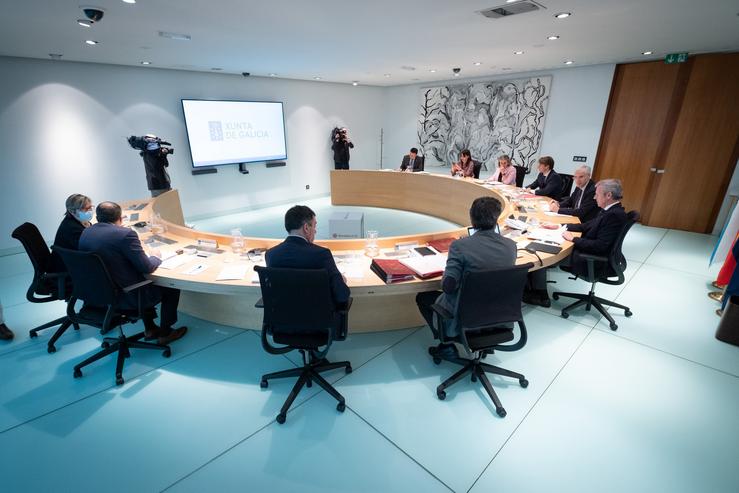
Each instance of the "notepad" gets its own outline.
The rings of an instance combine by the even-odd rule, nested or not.
[[[442,275],[446,265],[446,255],[438,255],[418,257],[413,257],[399,260],[399,262],[412,270],[417,275],[421,278],[425,279]]]
[[[245,277],[247,270],[249,266],[245,265],[230,265],[223,268],[216,278],[216,281],[235,280],[241,280]]]
[[[348,264],[342,264],[338,266],[339,272],[344,275],[348,279],[363,279],[365,271],[362,265],[357,263],[352,263]]]

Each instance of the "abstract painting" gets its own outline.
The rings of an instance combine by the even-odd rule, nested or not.
[[[552,77],[548,75],[523,79],[469,83],[421,89],[418,128],[418,142],[428,165],[436,161],[437,165],[448,166],[457,161],[460,150],[467,149],[471,151],[472,158],[483,163],[482,169],[494,170],[499,156],[506,153],[511,157],[514,165],[525,166],[530,170],[535,166],[541,143]]]

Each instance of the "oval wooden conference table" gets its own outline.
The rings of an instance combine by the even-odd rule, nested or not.
[[[181,264],[169,269],[161,267],[149,276],[158,285],[182,289],[179,310],[190,315],[221,324],[253,329],[261,328],[262,311],[254,307],[261,293],[253,271],[254,262],[245,254],[232,253],[230,236],[186,228],[178,192],[173,190],[153,199],[124,203],[124,212],[130,225],[139,221],[149,221],[158,213],[164,228],[135,228],[146,248],[155,246],[165,253],[197,244],[198,240],[215,240],[222,252],[204,258],[197,255],[180,255],[164,264]],[[438,217],[460,225],[469,225],[469,209],[473,200],[481,196],[493,196],[505,204],[500,227],[509,215],[534,217],[540,221],[556,223],[579,222],[575,217],[546,215],[546,199],[527,196],[514,187],[485,184],[482,180],[460,179],[438,174],[357,170],[353,171],[331,171],[331,200],[333,205],[370,206],[410,211]],[[347,279],[354,300],[349,317],[349,329],[353,332],[390,330],[424,325],[415,303],[415,295],[419,292],[440,289],[440,278],[386,284],[370,270],[371,259],[364,255],[365,239],[353,240],[317,240],[317,244],[330,248],[337,259],[337,265]],[[379,238],[380,258],[400,242],[416,242],[421,246],[432,240],[455,238],[468,235],[466,227],[423,234]],[[518,252],[517,264],[534,263],[532,270],[552,265],[570,254],[572,243],[564,241],[561,253],[554,255],[540,253],[541,260],[534,255],[522,250]],[[244,252],[254,248],[269,248],[281,242],[284,238],[246,238]],[[215,280],[225,268],[239,268],[246,268],[246,275],[241,280]],[[522,245],[529,241],[526,237],[513,238]],[[518,206],[526,207],[528,213],[519,212]]]

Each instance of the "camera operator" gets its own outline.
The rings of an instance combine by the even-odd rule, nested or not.
[[[349,170],[349,162],[350,156],[349,149],[354,148],[354,144],[351,141],[348,135],[348,130],[345,128],[335,128],[332,132],[332,149],[334,153],[334,161],[336,170],[344,169]]]
[[[144,162],[148,189],[149,189],[152,197],[156,197],[167,191],[171,190],[170,178],[166,170],[169,164],[167,156],[173,154],[174,150],[169,142],[164,141],[152,134],[148,134],[142,137],[132,136],[128,138],[129,145],[133,148],[139,150]]]

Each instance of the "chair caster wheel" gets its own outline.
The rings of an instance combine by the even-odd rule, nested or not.
[[[56,352],[56,349],[54,345],[48,345],[47,348],[47,353],[51,354]]]
[[[171,357],[171,349],[165,349],[162,353],[163,357],[167,358]]]
[[[561,313],[561,317],[567,319],[569,317],[569,313],[567,313],[567,312],[563,310]]]
[[[345,369],[345,373],[348,374],[352,373],[353,370],[351,366],[347,366]]]
[[[76,325],[74,325],[74,330],[79,331],[80,329],[79,325],[74,324]]]
[[[610,329],[613,331],[617,330],[618,326],[616,323],[611,323],[610,325]]]
[[[633,311],[632,313],[629,309],[626,309],[624,313],[626,317],[630,317],[633,315]]]
[[[279,424],[284,424],[286,420],[286,415],[282,413],[281,413],[277,415],[276,420]]]
[[[39,335],[35,332],[31,331],[29,333],[29,337],[32,338],[37,338],[38,336]]]
[[[527,388],[529,384],[528,380],[525,379],[525,378],[519,380],[519,383],[522,388]]]
[[[436,352],[436,348],[432,346],[428,348],[428,353],[433,356]]]
[[[473,374],[471,376],[471,381],[473,382],[477,382],[477,376]]]
[[[446,398],[446,392],[442,390],[441,391],[437,391],[437,396],[439,400],[445,400]]]
[[[559,295],[557,293],[553,293],[552,296],[552,297],[554,300],[558,300],[559,299]]]
[[[502,418],[506,416],[507,414],[506,410],[502,407],[498,407],[500,408],[496,408],[496,413]]]
[[[123,385],[124,384],[124,380],[122,376],[116,376],[116,385],[119,386]]]
[[[75,378],[79,378],[82,377],[82,373],[80,369],[75,369],[73,373],[73,377]]]
[[[263,389],[268,388],[268,381],[266,380],[261,380],[260,383],[260,387]]]
[[[442,361],[441,358],[435,356],[433,359],[434,364],[439,365],[441,362]]]
[[[101,348],[106,349],[110,347],[110,344],[108,342],[104,342],[101,344]]]
[[[339,402],[336,407],[337,411],[343,413],[345,410],[345,403],[343,402]]]
[[[309,379],[308,379],[305,385],[307,386],[305,387],[311,388],[312,386],[312,381]]]

